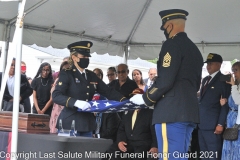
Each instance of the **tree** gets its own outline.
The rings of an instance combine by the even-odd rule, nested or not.
[[[154,58],[156,59],[148,60],[146,61],[156,64],[158,60],[158,58]]]

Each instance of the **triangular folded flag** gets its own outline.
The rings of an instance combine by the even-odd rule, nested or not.
[[[102,112],[106,113],[121,112],[129,110],[141,109],[148,108],[146,105],[137,105],[133,103],[128,100],[122,102],[111,100],[92,100],[94,101],[89,101],[89,103],[91,106],[91,108],[84,111],[83,111],[80,109],[77,110],[80,112]]]

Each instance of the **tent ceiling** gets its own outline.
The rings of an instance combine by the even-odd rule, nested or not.
[[[199,47],[204,56],[210,52],[217,52],[223,56],[225,60],[231,60],[239,55],[240,49],[240,30],[238,29],[240,25],[239,17],[240,13],[240,0],[227,1],[223,0],[203,0],[199,1],[185,0],[130,0],[121,0],[117,1],[107,0],[70,0],[27,0],[25,11],[27,13],[24,20],[25,27],[23,34],[23,43],[28,45],[35,44],[44,47],[52,46],[56,48],[64,48],[70,43],[80,40],[91,40],[94,44],[91,51],[101,54],[108,53],[112,55],[117,55],[122,56],[125,44],[129,44],[131,48],[130,53],[130,58],[152,59],[157,57],[162,43],[165,39],[163,32],[159,29],[161,25],[161,20],[158,14],[160,10],[175,8],[179,8],[187,10],[189,14],[186,27],[186,31],[189,36]],[[0,40],[4,40],[5,21],[7,21],[13,24],[17,14],[18,2],[0,2]],[[11,27],[10,42],[13,35],[14,25]]]

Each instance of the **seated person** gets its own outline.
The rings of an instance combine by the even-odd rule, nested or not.
[[[120,124],[117,134],[117,139],[115,143],[113,143],[107,151],[107,153],[112,153],[112,159],[122,159],[119,157],[123,157],[125,152],[126,153],[144,153],[142,159],[152,158],[148,156],[147,152],[155,153],[156,154],[158,152],[157,147],[157,141],[154,127],[152,124],[152,116],[153,110],[151,109],[141,109],[143,110],[128,111],[128,113],[124,115],[123,116],[122,122]],[[132,158],[130,157],[124,157],[127,158]]]
[[[121,120],[118,114],[116,113],[95,113],[96,119],[96,128],[94,132],[93,137],[98,138],[112,139],[114,142],[116,139],[117,131],[119,124]],[[97,76],[98,78],[102,80],[103,78],[103,72],[101,69],[97,68],[96,67],[93,71]],[[93,97],[93,100],[106,100],[106,98],[101,95],[97,93],[95,93]]]
[[[96,119],[96,130],[95,128],[94,136],[95,138],[99,138],[112,139],[114,143],[116,140],[117,132],[119,124],[121,120],[118,114],[116,113],[95,113]]]

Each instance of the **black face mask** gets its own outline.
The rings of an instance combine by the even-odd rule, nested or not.
[[[89,58],[79,58],[80,60],[81,61],[76,63],[79,65],[79,67],[83,68],[87,68],[89,64]]]
[[[172,29],[169,33],[167,33],[167,29],[169,26],[169,24],[165,30],[164,28],[164,34],[167,40],[168,38],[169,40],[169,36],[171,32],[173,30],[173,26]]]

